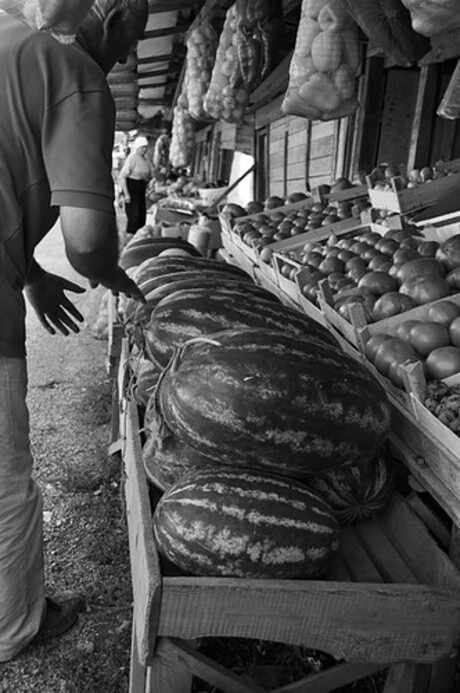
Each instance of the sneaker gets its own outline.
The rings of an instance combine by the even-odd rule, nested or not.
[[[40,628],[37,634],[32,641],[33,644],[43,644],[52,639],[58,637],[67,631],[77,622],[79,613],[82,609],[83,605],[83,600],[79,597],[67,597],[55,600],[50,598],[46,598],[46,609],[44,619]]]

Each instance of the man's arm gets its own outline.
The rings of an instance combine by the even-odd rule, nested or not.
[[[77,272],[90,280],[92,286],[100,284],[109,289],[114,293],[122,293],[129,297],[144,301],[144,297],[136,285],[118,264],[119,252],[119,241],[115,213],[74,207],[61,207],[60,212],[61,227],[64,239],[66,253],[70,263]]]

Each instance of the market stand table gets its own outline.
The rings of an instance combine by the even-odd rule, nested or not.
[[[448,682],[453,680],[457,639],[460,628],[460,575],[444,552],[438,547],[426,528],[402,498],[395,493],[386,511],[372,521],[365,521],[343,529],[340,553],[324,580],[257,580],[185,576],[159,558],[152,532],[152,501],[155,495],[144,474],[138,408],[129,398],[129,347],[124,339],[118,374],[120,443],[126,481],[125,487],[134,599],[130,693],[190,693],[194,675],[229,693],[262,693],[263,689],[247,677],[238,676],[202,654],[194,646],[194,640],[204,637],[233,637],[252,638],[308,647],[328,652],[341,662],[330,669],[310,675],[301,681],[277,688],[271,693],[318,693],[330,691],[380,670],[388,670],[385,693],[415,693],[449,691]]]

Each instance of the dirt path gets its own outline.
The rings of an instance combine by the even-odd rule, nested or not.
[[[37,476],[44,495],[44,505],[47,583],[50,595],[69,590],[81,593],[87,602],[77,627],[61,638],[46,646],[29,648],[16,660],[0,666],[0,693],[125,693],[128,687],[132,597],[126,528],[120,481],[120,466],[117,458],[108,456],[112,387],[106,371],[107,341],[94,338],[94,327],[98,319],[104,290],[99,288],[74,297],[75,303],[87,320],[79,335],[51,337],[39,324],[33,313],[28,314],[29,407],[31,418],[31,435]],[[38,248],[37,259],[44,268],[84,286],[88,283],[74,272],[66,260],[59,229],[55,228]]]

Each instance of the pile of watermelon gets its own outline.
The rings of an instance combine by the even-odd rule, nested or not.
[[[325,574],[339,546],[339,525],[366,518],[383,509],[393,489],[391,467],[384,452],[391,417],[385,391],[371,373],[341,349],[332,333],[314,320],[282,304],[274,294],[254,284],[251,277],[233,265],[188,254],[186,246],[155,252],[158,239],[152,239],[133,255],[132,247],[124,250],[121,260],[146,297],[144,305],[130,299],[120,309],[130,345],[131,392],[143,415],[143,462],[149,481],[163,493],[153,512],[153,530],[159,552],[187,574],[282,579],[313,578]]]

